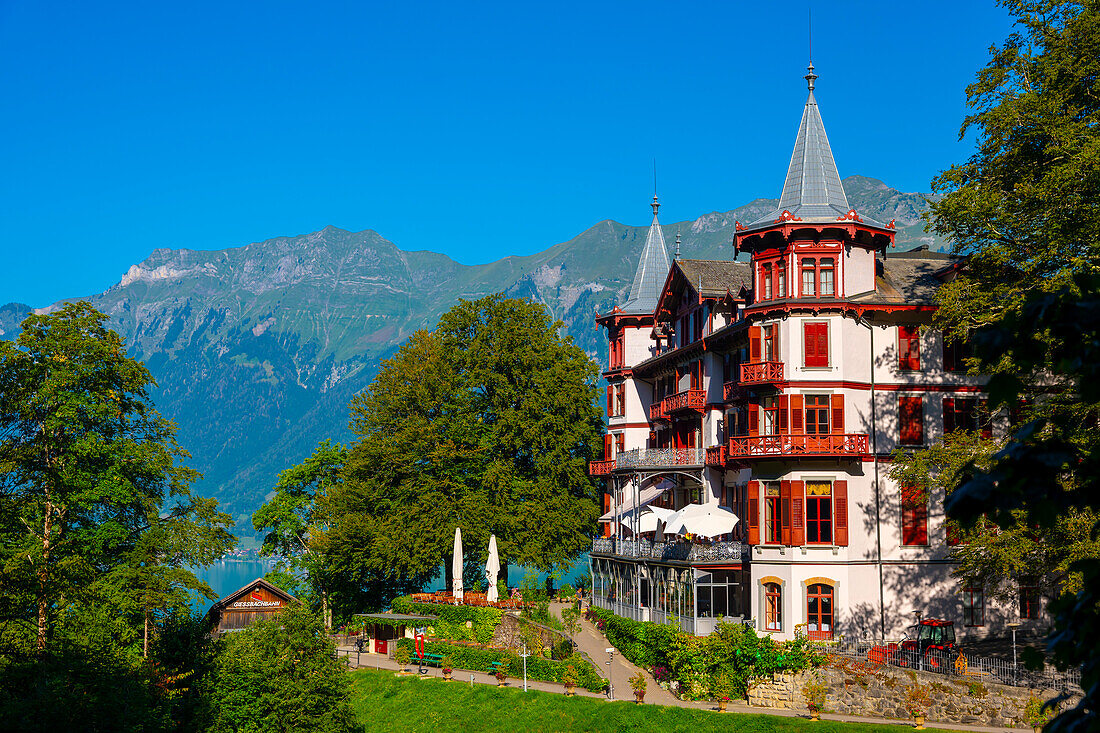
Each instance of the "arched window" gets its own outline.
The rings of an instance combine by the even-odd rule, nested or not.
[[[822,297],[830,297],[835,295],[834,278],[834,261],[830,258],[823,258],[820,262],[820,267],[819,278],[820,286],[819,290]]]
[[[831,638],[834,626],[834,591],[833,586],[823,583],[817,583],[807,586],[807,631],[809,639],[826,639]]]
[[[782,623],[781,610],[782,606],[781,587],[778,583],[764,583],[765,612],[765,630],[772,631],[782,631]]]

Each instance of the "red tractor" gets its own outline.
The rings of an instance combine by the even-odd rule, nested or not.
[[[869,661],[936,672],[946,672],[950,670],[959,653],[952,622],[944,620],[930,618],[921,620],[916,625],[910,628],[911,635],[907,634],[900,643],[891,643],[884,647],[880,646],[873,647],[868,654]]]

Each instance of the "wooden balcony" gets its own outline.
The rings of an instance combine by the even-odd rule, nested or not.
[[[727,454],[728,460],[736,460],[760,457],[797,457],[814,456],[831,457],[860,456],[868,454],[868,434],[830,434],[828,435],[785,435],[741,436],[730,438]]]
[[[745,396],[745,391],[742,384],[736,381],[725,382],[723,386],[723,398],[726,403],[729,403],[741,399]]]
[[[649,409],[649,416],[651,421],[668,420],[668,414],[665,409],[665,401],[661,400],[651,405]]]
[[[740,383],[745,384],[766,384],[780,382],[784,380],[784,373],[783,362],[777,361],[762,361],[764,362],[742,364],[740,368]]]
[[[594,461],[589,461],[589,475],[596,476],[609,475],[615,467],[615,460]]]
[[[706,449],[705,462],[707,466],[724,467],[726,462],[726,458],[727,446],[721,445]]]
[[[662,407],[666,414],[671,414],[675,412],[687,410],[704,410],[706,406],[706,390],[687,390],[665,398],[662,402]]]

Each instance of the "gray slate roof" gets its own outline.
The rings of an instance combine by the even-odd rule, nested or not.
[[[735,296],[743,285],[747,290],[752,288],[751,264],[745,262],[714,260],[682,260],[676,263],[691,286],[704,296],[721,296],[728,291]]]
[[[653,210],[653,217],[627,302],[621,307],[621,311],[628,314],[651,314],[655,311],[658,299],[670,269],[670,263],[662,231],[657,217],[658,201],[654,195]]]
[[[769,225],[778,220],[784,210],[805,221],[834,221],[848,212],[850,207],[843,188],[814,94],[812,79],[816,79],[810,66],[810,88],[777,210],[749,224],[748,229]],[[863,217],[865,222],[882,227],[879,222]]]
[[[961,262],[964,258],[946,253],[930,251],[925,246],[911,250],[887,254],[884,260],[880,261],[881,268],[876,277],[877,291],[851,297],[852,302],[864,303],[934,305],[936,292],[945,282],[941,275],[946,269]]]

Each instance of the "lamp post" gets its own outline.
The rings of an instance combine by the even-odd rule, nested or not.
[[[526,641],[524,639],[523,646],[523,652],[521,656],[523,660],[523,688],[524,692],[528,692],[527,677],[527,667],[526,660],[528,656],[526,645]]]
[[[1017,653],[1016,650],[1016,635],[1017,629],[1022,625],[1018,622],[1014,622],[1006,625],[1011,629],[1012,635],[1013,663],[1013,678],[1014,686],[1018,681]]]
[[[612,677],[612,664],[614,653],[614,647],[609,647],[604,650],[608,653],[608,672],[609,694],[609,699],[613,701],[614,699],[614,687]]]

